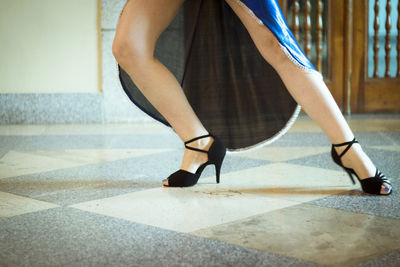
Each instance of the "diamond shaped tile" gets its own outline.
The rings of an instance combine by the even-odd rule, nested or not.
[[[329,266],[350,266],[390,252],[400,248],[400,231],[394,230],[399,228],[400,224],[398,220],[381,217],[355,213],[334,209],[314,206],[307,204],[301,204],[295,206],[284,208],[230,223],[196,231],[191,234],[233,244],[305,260]]]
[[[163,152],[167,151],[167,149],[92,149],[84,150],[72,149],[70,150],[39,150],[19,151],[11,150],[0,159],[0,179],[35,173],[43,172],[92,164],[126,158],[142,156],[144,155]]]
[[[4,192],[0,192],[0,217],[10,217],[27,213],[32,212],[58,207],[58,205],[25,197],[20,196]]]

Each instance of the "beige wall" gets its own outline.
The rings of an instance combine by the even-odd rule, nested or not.
[[[84,93],[100,91],[99,72],[98,10],[98,0],[0,0],[0,93]]]

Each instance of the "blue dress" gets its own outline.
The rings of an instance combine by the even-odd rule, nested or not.
[[[260,54],[243,24],[227,3],[223,0],[186,0],[175,18],[158,40],[154,56],[167,66],[179,81],[188,100],[199,118],[208,131],[218,136],[229,151],[240,151],[262,146],[273,142],[282,136],[292,126],[301,108],[289,94],[284,84],[275,70]],[[292,62],[304,71],[318,73],[303,52],[294,37],[276,0],[235,0],[254,18],[256,22],[265,26],[275,35],[285,53]],[[166,120],[143,95],[125,71],[118,65],[121,84],[125,93],[136,106],[153,118],[170,127]]]
[[[254,16],[258,23],[263,24],[272,32],[279,41],[287,50],[297,63],[303,66],[307,69],[316,70],[312,64],[302,51],[297,42],[286,22],[285,18],[283,14],[277,1],[275,0],[234,0],[247,10],[250,14]]]

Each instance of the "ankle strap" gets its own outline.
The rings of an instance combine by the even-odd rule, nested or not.
[[[184,144],[187,144],[191,142],[202,138],[207,137],[209,136],[214,137],[212,134],[209,134],[205,135],[199,136],[184,142]]]
[[[354,137],[352,141],[350,141],[342,143],[336,144],[332,144],[333,147],[343,146],[344,145],[348,145],[345,149],[339,156],[339,158],[343,156],[350,148],[354,143],[358,143],[358,139],[357,141],[355,137]]]
[[[209,134],[205,135],[199,136],[184,142],[186,148],[191,150],[207,153],[209,152],[207,150],[197,149],[199,148],[189,147],[187,144],[189,143],[205,137],[215,137],[211,134]]]

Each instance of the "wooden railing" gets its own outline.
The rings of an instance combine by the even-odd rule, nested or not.
[[[400,111],[400,59],[400,0],[278,0],[294,35],[307,56],[318,70],[322,73],[327,84],[339,106],[347,113],[354,112],[387,112]],[[394,18],[396,22],[392,25]]]
[[[390,74],[390,58],[391,60],[390,54],[392,49],[391,42],[391,38],[392,20],[391,22],[392,5],[391,0],[386,0],[386,17],[385,28],[386,32],[385,37],[385,47],[384,45],[385,53],[385,68],[384,77],[387,78],[391,77]],[[378,73],[379,53],[380,48],[379,43],[379,31],[381,26],[379,19],[379,10],[380,12],[379,0],[375,0],[374,7],[374,27],[373,60],[373,78],[378,78],[379,77]],[[395,77],[400,77],[400,35],[397,33],[397,47],[396,45],[397,53],[397,69]],[[398,15],[397,24],[397,32],[400,33],[400,18]],[[400,14],[400,4],[398,4],[397,9],[397,13]]]
[[[325,28],[323,15],[324,13],[324,0],[286,0],[281,2],[285,13],[290,16],[288,19],[289,24],[295,37],[301,44],[303,50],[307,57],[309,57],[318,70],[322,72],[323,66],[324,39],[323,36]]]

